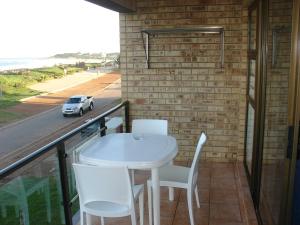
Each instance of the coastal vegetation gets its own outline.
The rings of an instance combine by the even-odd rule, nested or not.
[[[51,79],[61,78],[63,76],[67,74],[71,74],[84,70],[82,68],[71,66],[62,67],[58,66],[52,66],[54,67],[44,68],[31,69],[12,71],[7,71],[0,73],[0,109],[2,109],[15,104],[21,99],[27,97],[39,94],[37,92],[32,90],[27,87],[30,85],[36,83],[45,81]]]
[[[78,52],[74,53],[67,53],[57,54],[51,57],[56,58],[68,58],[85,59],[96,59],[104,61],[102,62],[109,60],[113,60],[119,57],[120,54],[118,52],[108,53],[85,53]]]

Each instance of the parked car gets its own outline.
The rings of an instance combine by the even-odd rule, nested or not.
[[[71,97],[63,104],[62,109],[63,116],[72,115],[77,115],[82,116],[85,111],[90,110],[90,111],[94,108],[93,97],[91,96],[80,95],[76,95]]]

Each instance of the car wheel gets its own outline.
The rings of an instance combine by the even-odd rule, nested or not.
[[[94,107],[93,103],[91,103],[89,107],[89,110],[92,111]]]
[[[80,118],[83,114],[83,109],[80,109],[79,114]]]
[[[67,117],[67,114],[63,114],[64,117]]]

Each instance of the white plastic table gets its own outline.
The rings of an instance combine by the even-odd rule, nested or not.
[[[158,168],[172,161],[172,160],[177,154],[178,149],[176,140],[173,136],[159,135],[144,135],[140,139],[136,140],[131,133],[117,133],[113,134],[110,134],[100,138],[93,139],[84,145],[82,150],[79,156],[79,160],[84,163],[87,163],[95,165],[99,164],[103,165],[118,166],[126,166],[130,169],[151,169],[153,196],[153,207],[154,225],[160,225],[160,192]]]

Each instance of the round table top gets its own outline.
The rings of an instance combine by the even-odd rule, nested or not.
[[[177,154],[178,149],[176,140],[174,137],[165,135],[144,135],[141,137],[134,137],[132,133],[113,133],[100,138],[93,139],[83,146],[79,156],[79,161],[86,163],[97,165],[97,164],[113,166],[126,166],[131,169],[147,169],[159,167],[171,161]]]

